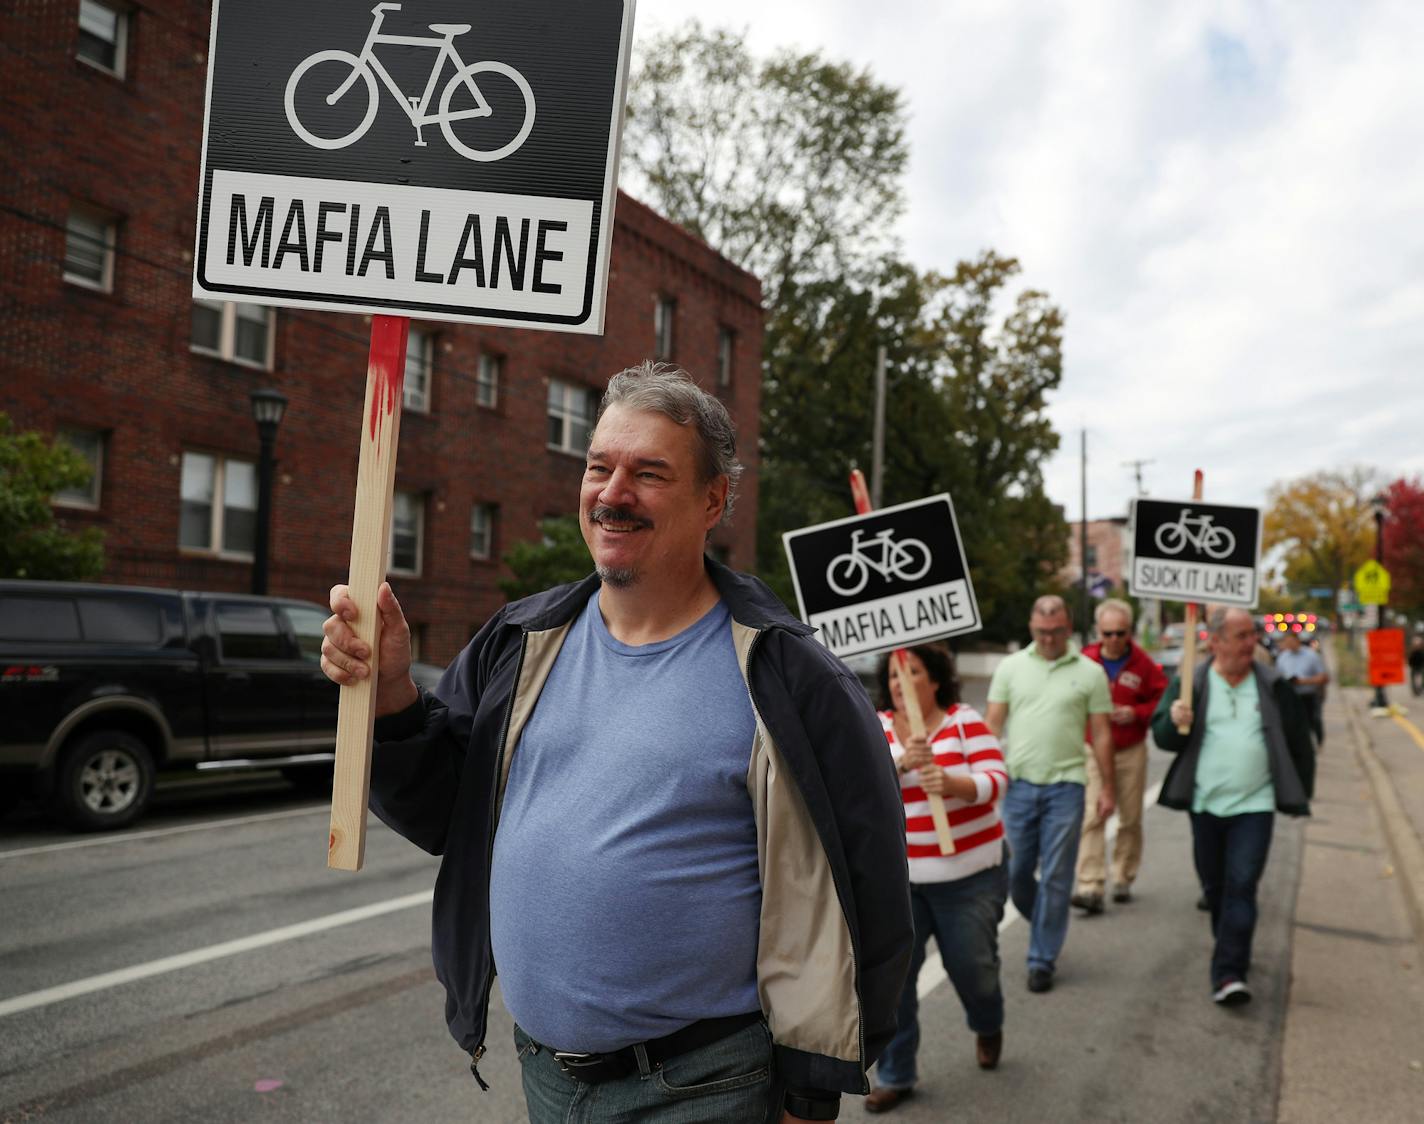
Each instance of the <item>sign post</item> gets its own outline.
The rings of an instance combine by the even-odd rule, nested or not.
[[[602,334],[634,0],[523,0],[515,5],[456,0],[382,1],[367,9],[351,1],[213,0],[193,280],[195,298],[368,314],[372,319],[348,584],[359,613],[355,633],[372,648],[371,677],[341,690],[328,859],[330,868],[359,871],[363,862],[379,630],[376,595],[386,571],[409,317],[593,334]]]

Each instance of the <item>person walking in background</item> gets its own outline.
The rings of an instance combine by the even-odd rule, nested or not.
[[[1109,598],[1096,607],[1095,618],[1099,641],[1084,648],[1082,655],[1102,665],[1109,681],[1112,710],[1109,717],[1115,750],[1113,757],[1118,825],[1112,860],[1113,901],[1123,904],[1131,900],[1131,887],[1139,871],[1143,849],[1142,806],[1147,767],[1146,729],[1168,683],[1164,671],[1132,640],[1133,610],[1127,602]],[[1097,796],[1102,780],[1094,755],[1086,757],[1087,783],[1084,820],[1077,865],[1077,884],[1071,902],[1091,915],[1103,912],[1106,871],[1106,821],[1097,814]]]
[[[1052,990],[1058,955],[1066,939],[1078,846],[1084,814],[1085,758],[1083,739],[1086,724],[1102,779],[1095,812],[1104,820],[1114,812],[1116,790],[1108,681],[1101,667],[1070,647],[1071,616],[1063,598],[1049,595],[1035,601],[1029,623],[1033,644],[1003,660],[990,679],[986,725],[1004,744],[1011,785],[1002,806],[1010,849],[1010,895],[1018,911],[1030,921],[1027,988],[1036,994]]]
[[[1305,712],[1318,744],[1323,745],[1324,738],[1323,715],[1324,693],[1330,677],[1320,652],[1303,645],[1301,635],[1293,630],[1282,633],[1278,642],[1280,648],[1275,661],[1275,669],[1293,688]]]
[[[879,663],[880,717],[901,782],[915,939],[910,971],[901,994],[896,1032],[877,1065],[877,1086],[864,1100],[868,1112],[887,1112],[912,1094],[917,1078],[918,1018],[918,977],[931,935],[974,1034],[977,1064],[986,1070],[997,1067],[1003,1043],[1004,1004],[1001,988],[997,929],[1003,917],[1008,884],[1004,855],[1004,831],[997,808],[1010,782],[998,742],[976,710],[961,703],[952,654],[944,644],[924,644],[909,649],[907,659],[927,734],[911,736],[899,675],[892,675],[889,655]],[[926,797],[943,796],[956,848],[952,855],[942,855]]]
[[[1218,1004],[1234,1006],[1251,1000],[1248,978],[1257,912],[1257,887],[1267,860],[1276,811],[1291,815],[1308,815],[1315,774],[1315,759],[1308,723],[1293,687],[1275,671],[1254,660],[1255,625],[1247,609],[1216,609],[1209,622],[1211,657],[1194,671],[1192,706],[1180,700],[1180,678],[1174,678],[1152,721],[1156,745],[1177,755],[1164,779],[1159,804],[1190,812],[1195,866],[1210,912],[1214,946],[1210,964],[1211,995]]]

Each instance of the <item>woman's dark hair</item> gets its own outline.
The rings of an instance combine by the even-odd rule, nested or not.
[[[935,642],[912,646],[907,649],[921,660],[930,679],[938,684],[934,701],[946,710],[960,701],[960,683],[955,668],[953,656],[947,645],[941,642]],[[883,710],[894,709],[889,685],[890,665],[894,653],[888,653],[881,658],[876,671],[879,693],[878,706]]]

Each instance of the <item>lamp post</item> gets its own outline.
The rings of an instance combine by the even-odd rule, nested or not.
[[[276,389],[261,388],[250,392],[252,415],[258,429],[260,444],[260,454],[258,470],[258,503],[252,576],[252,593],[267,594],[272,480],[274,461],[273,452],[277,430],[283,417],[288,399]]]
[[[1370,501],[1376,528],[1376,561],[1383,567],[1383,527],[1388,511],[1388,497],[1383,493],[1377,493]],[[1383,686],[1377,685],[1371,707],[1378,711],[1388,711],[1388,703]],[[1375,625],[1376,630],[1384,628],[1385,604],[1381,603],[1376,608],[1377,615]]]

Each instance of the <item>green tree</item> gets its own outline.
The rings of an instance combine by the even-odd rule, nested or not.
[[[516,544],[504,555],[504,561],[513,573],[513,577],[499,580],[500,587],[510,601],[544,591],[557,585],[582,579],[593,571],[593,562],[583,539],[578,520],[574,515],[545,518],[539,524],[542,540],[536,542],[524,541]]]
[[[61,489],[84,486],[92,474],[84,459],[61,441],[50,441],[33,431],[14,432],[8,416],[0,412],[0,577],[51,580],[86,580],[98,577],[104,567],[102,532],[94,528],[73,532],[55,517],[50,498]]]
[[[1292,591],[1299,595],[1312,586],[1323,586],[1335,590],[1349,586],[1355,570],[1373,555],[1375,531],[1370,500],[1378,488],[1378,475],[1373,468],[1356,466],[1344,469],[1323,471],[1291,481],[1274,484],[1268,491],[1268,506],[1264,519],[1264,549],[1282,548],[1285,553],[1285,577]]]

